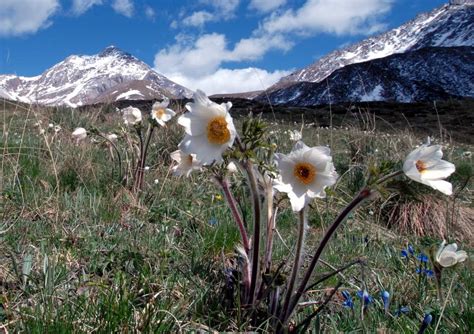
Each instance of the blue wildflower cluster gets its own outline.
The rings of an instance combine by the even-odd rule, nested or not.
[[[429,268],[428,267],[429,259],[427,255],[421,252],[419,253],[415,256],[415,250],[413,246],[412,245],[408,245],[408,247],[401,250],[400,254],[402,258],[407,260],[408,262],[411,258],[415,258],[418,262],[417,268],[416,269],[416,273],[427,277],[430,278],[434,276],[434,271]]]

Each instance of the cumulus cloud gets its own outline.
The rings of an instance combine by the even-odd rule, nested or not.
[[[133,0],[115,0],[112,4],[112,8],[118,13],[127,17],[132,17],[134,12],[134,5],[132,1]]]
[[[236,43],[233,49],[228,48],[226,39],[223,34],[213,33],[203,35],[191,43],[188,38],[181,38],[173,45],[159,51],[155,56],[154,65],[161,70],[165,69],[170,73],[179,73],[194,77],[210,74],[214,72],[225,62],[237,62],[253,60],[259,60],[269,49],[278,49],[287,50],[291,45],[284,41],[282,37],[277,35],[272,37],[264,38],[259,37],[243,39]]]
[[[271,34],[278,33],[288,33],[313,34],[322,32],[331,33],[339,35],[346,34],[369,34],[374,32],[374,26],[379,30],[384,27],[376,19],[390,10],[393,0],[307,0],[303,6],[296,10],[290,9],[280,13],[273,14],[265,20],[260,28],[262,32]]]
[[[251,9],[255,9],[259,11],[259,12],[266,13],[276,9],[280,7],[285,4],[288,0],[251,0],[249,6]]]
[[[40,29],[48,27],[52,23],[50,19],[60,7],[59,0],[24,0],[20,1],[16,0],[2,0],[0,3],[0,36],[15,36],[30,33],[34,33]]]
[[[146,6],[144,12],[146,17],[150,20],[154,21],[156,16],[156,12],[155,11],[152,7],[148,6]]]
[[[92,6],[96,5],[100,5],[104,2],[101,0],[73,0],[72,11],[75,15],[81,15],[91,8]]]
[[[258,89],[263,89],[263,86],[272,84],[288,72],[278,71],[270,72],[256,68],[232,69],[221,68],[225,63],[258,60],[270,49],[284,49],[290,46],[278,36],[264,39],[258,37],[243,39],[236,43],[232,49],[228,47],[225,35],[213,33],[204,35],[195,40],[191,40],[187,37],[179,37],[175,44],[158,52],[155,56],[154,65],[158,72],[183,85],[190,88],[205,88],[212,93],[226,93],[248,91]],[[261,77],[258,81],[256,76]]]
[[[185,26],[196,27],[201,27],[208,22],[213,21],[215,20],[215,16],[211,13],[206,11],[198,11],[186,17],[182,20],[182,24]]]
[[[231,93],[238,93],[251,91],[262,90],[274,84],[282,77],[288,75],[291,71],[276,71],[270,72],[263,69],[250,67],[241,69],[228,69],[222,68],[210,74],[198,77],[192,77],[186,76],[180,73],[168,74],[167,77],[176,82],[192,90],[201,89],[210,95],[214,94]]]
[[[201,0],[200,2],[203,4],[209,5],[215,8],[216,11],[221,15],[225,16],[229,16],[234,15],[235,10],[239,7],[240,0]]]

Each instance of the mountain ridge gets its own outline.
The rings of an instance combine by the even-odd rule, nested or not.
[[[6,98],[28,103],[35,103],[47,105],[64,105],[72,107],[98,103],[111,102],[121,99],[131,98],[138,99],[153,99],[167,97],[174,98],[191,97],[192,91],[168,79],[134,56],[114,46],[109,46],[97,54],[91,56],[87,55],[71,55],[48,69],[38,76],[30,77],[11,75],[0,75],[0,96]]]

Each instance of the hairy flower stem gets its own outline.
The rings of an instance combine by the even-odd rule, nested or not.
[[[349,213],[357,207],[361,202],[369,197],[372,193],[371,189],[365,188],[357,195],[339,215],[335,220],[328,230],[324,236],[315,252],[310,264],[297,290],[290,303],[288,310],[285,315],[280,318],[282,324],[286,325],[287,321],[291,315],[303,293],[306,291],[306,287],[309,281],[321,255],[327,244],[336,230],[339,226],[345,219]]]
[[[264,261],[264,269],[265,273],[269,274],[271,267],[272,256],[273,240],[273,236],[276,225],[276,219],[278,208],[273,209],[273,188],[271,182],[267,182],[269,183],[265,185],[266,187],[267,213],[266,239]]]
[[[142,127],[136,126],[135,128],[138,136],[140,145],[139,147],[140,151],[140,155],[136,165],[133,177],[133,187],[132,189],[133,193],[137,193],[137,180],[139,176],[141,164],[142,164],[142,156],[144,144],[143,139],[141,128]]]
[[[220,177],[216,177],[217,181],[223,190],[224,196],[229,206],[230,210],[239,230],[244,248],[248,256],[250,252],[250,246],[246,230],[245,229],[244,223],[240,213],[237,207],[237,203],[230,189],[229,184],[227,179]]]
[[[259,257],[260,233],[261,212],[260,201],[257,182],[253,165],[248,159],[243,165],[248,177],[249,185],[251,193],[252,199],[253,212],[254,226],[254,230],[252,244],[252,251],[253,251],[251,260],[252,262],[251,282],[250,289],[248,299],[248,304],[253,304],[255,296],[255,292],[257,284],[258,277]]]
[[[399,170],[385,176],[378,180],[377,180],[376,184],[379,185],[396,176],[403,174],[403,170]]]
[[[122,160],[120,152],[115,144],[115,143],[105,136],[100,133],[97,133],[97,135],[105,140],[109,143],[116,153],[117,154],[119,170],[119,182],[123,181],[122,180]],[[112,154],[111,150],[110,153]],[[113,156],[112,157],[113,159]]]
[[[141,159],[141,164],[140,169],[141,171],[138,186],[140,191],[141,190],[143,186],[144,172],[145,164],[149,146],[153,133],[155,126],[152,125],[151,128],[149,128],[145,145],[143,151]]]
[[[298,272],[300,270],[302,254],[303,247],[306,227],[307,223],[307,216],[305,212],[305,207],[299,213],[300,225],[299,223],[298,236],[297,243],[295,253],[295,257],[290,278],[287,289],[283,306],[280,316],[281,319],[285,319],[289,316],[288,314],[290,301],[293,294]]]

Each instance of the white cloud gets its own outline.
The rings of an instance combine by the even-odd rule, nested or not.
[[[115,0],[112,4],[112,8],[118,13],[123,15],[127,17],[132,17],[134,12],[134,5],[132,1],[133,0]]]
[[[150,20],[154,21],[156,16],[156,12],[155,11],[152,7],[148,6],[146,6],[144,12],[146,17]]]
[[[249,67],[241,69],[228,69],[222,68],[210,74],[195,78],[186,76],[179,73],[172,74],[168,74],[167,77],[176,82],[192,90],[200,89],[206,92],[208,95],[226,93],[235,93],[262,90],[274,84],[282,77],[288,75],[291,71],[279,71],[269,72],[262,69]]]
[[[50,20],[51,16],[60,8],[59,0],[0,0],[0,36],[15,36],[30,33],[34,33],[40,29],[48,27],[52,23]]]
[[[276,13],[265,19],[260,29],[261,33],[297,33],[310,35],[321,32],[332,33],[339,35],[346,34],[369,34],[374,32],[374,26],[379,30],[383,27],[377,20],[380,15],[385,14],[390,10],[393,0],[307,0],[305,4],[297,10],[291,9],[281,13]]]
[[[92,6],[96,5],[100,5],[104,2],[101,0],[73,0],[72,12],[76,15],[81,15],[91,8]]]
[[[249,6],[251,9],[255,9],[263,13],[266,13],[276,9],[280,7],[285,4],[288,0],[251,0]]]
[[[203,35],[195,40],[190,40],[188,36],[179,35],[175,44],[165,49],[160,50],[155,56],[154,64],[157,71],[163,74],[172,80],[192,89],[201,88],[210,94],[238,92],[263,89],[274,83],[284,75],[290,72],[282,71],[269,72],[258,68],[232,69],[221,68],[224,63],[246,61],[259,59],[270,49],[282,49],[287,48],[288,44],[283,42],[282,38],[278,36],[271,38],[249,38],[240,40],[232,49],[228,47],[225,36],[221,34],[214,33]]]
[[[160,50],[155,56],[154,64],[157,69],[163,72],[164,70],[168,73],[180,73],[186,76],[196,77],[213,73],[225,62],[236,62],[254,60],[259,60],[269,49],[281,49],[286,50],[291,46],[284,41],[282,37],[278,35],[266,38],[249,38],[240,40],[233,49],[229,49],[224,35],[215,33],[203,35],[193,42],[186,38],[178,39],[175,44],[165,49]]]
[[[215,16],[211,13],[206,11],[197,11],[182,20],[182,24],[185,26],[198,27],[202,27],[206,23],[215,20]]]
[[[240,3],[240,0],[201,0],[200,2],[203,4],[209,5],[215,8],[217,14],[225,16],[233,15]]]

